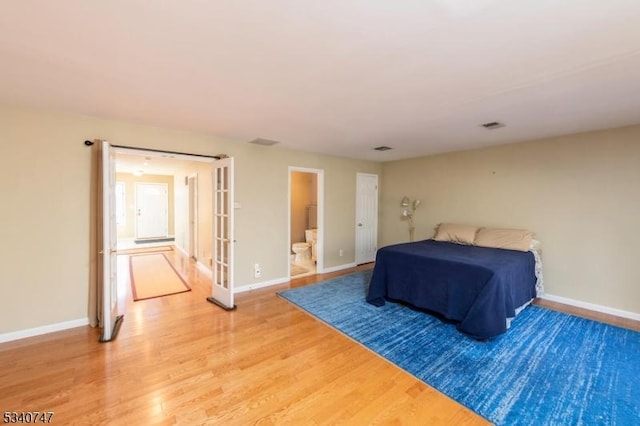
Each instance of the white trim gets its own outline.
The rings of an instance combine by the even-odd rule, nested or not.
[[[262,282],[254,283],[249,285],[236,287],[234,290],[234,293],[240,293],[256,289],[277,285],[289,282],[291,279],[288,277],[284,277]]]
[[[199,201],[198,184],[199,186],[198,178],[198,174],[197,172],[187,176],[187,225],[186,229],[188,243],[188,247],[184,247],[187,253],[187,257],[193,257],[194,259],[198,259],[198,252],[199,246],[198,235],[198,211]],[[193,236],[191,232],[192,230],[190,218],[193,212],[193,219],[194,217],[193,230]],[[191,187],[193,181],[193,200],[191,200]],[[191,253],[192,246],[195,252],[196,253]]]
[[[18,331],[0,334],[0,343],[2,343],[36,336],[69,329],[89,325],[89,318],[82,318],[84,319],[79,319],[62,322]]]
[[[293,279],[289,277],[283,277],[267,281],[236,287],[234,290],[234,293],[240,293],[256,289],[277,285],[286,283],[291,281]],[[350,263],[348,264],[340,265],[328,268],[325,268],[324,273],[334,272],[358,266],[354,263]]]
[[[640,321],[640,314],[628,311],[621,310],[601,305],[594,304],[573,299],[547,294],[538,297],[542,299],[565,304],[594,311],[612,315],[619,317]]]
[[[358,266],[355,262],[347,264],[339,265],[327,268],[324,269],[323,273],[327,273],[334,272],[354,267]]]
[[[182,247],[176,244],[174,244],[174,249],[181,252],[181,254],[188,258],[189,256],[187,251]]]

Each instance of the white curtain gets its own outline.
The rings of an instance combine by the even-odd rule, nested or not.
[[[102,229],[103,225],[102,190],[102,144],[100,140],[95,140],[92,146],[91,167],[91,182],[90,201],[91,205],[90,214],[90,267],[88,313],[91,327],[102,326],[102,322],[103,314],[102,310],[103,262],[103,258],[99,253],[103,245]]]

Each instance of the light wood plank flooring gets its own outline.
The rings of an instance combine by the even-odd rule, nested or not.
[[[98,331],[87,326],[0,345],[0,409],[11,411],[54,411],[53,423],[62,424],[236,424],[240,425],[255,424],[370,424],[465,425],[488,424],[485,420],[277,296],[275,292],[370,267],[364,266],[335,273],[298,279],[286,284],[238,294],[236,312],[226,312],[205,301],[210,288],[207,278],[177,251],[168,255],[194,288],[191,292],[137,302],[131,301],[126,280],[120,281],[124,321],[117,340],[106,344],[97,343]],[[126,256],[120,256],[120,268],[126,268]],[[128,271],[120,270],[120,276],[128,276]]]

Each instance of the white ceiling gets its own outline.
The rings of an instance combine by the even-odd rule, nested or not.
[[[223,1],[189,0],[159,1],[137,0],[4,0],[0,17],[0,103],[53,109],[144,124],[203,132],[244,143],[258,137],[280,141],[281,146],[342,156],[382,161],[640,123],[640,0],[245,0]],[[488,131],[479,124],[494,121],[504,122],[506,127]],[[395,149],[381,153],[371,149],[384,144]],[[130,141],[113,141],[125,145]]]
[[[146,175],[182,175],[187,176],[199,170],[203,162],[211,163],[214,160],[211,158],[191,156],[161,152],[115,148],[116,160],[115,165],[117,173],[140,173]]]

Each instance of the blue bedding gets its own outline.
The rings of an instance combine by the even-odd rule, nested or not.
[[[507,318],[515,317],[515,309],[532,300],[536,295],[535,259],[533,253],[510,250],[470,246],[432,240],[424,240],[419,242],[391,245],[378,250],[366,301],[376,306],[384,305],[386,299],[409,303],[416,307],[436,312],[445,318],[456,322],[458,330],[479,339],[487,339],[503,333],[507,330]]]

